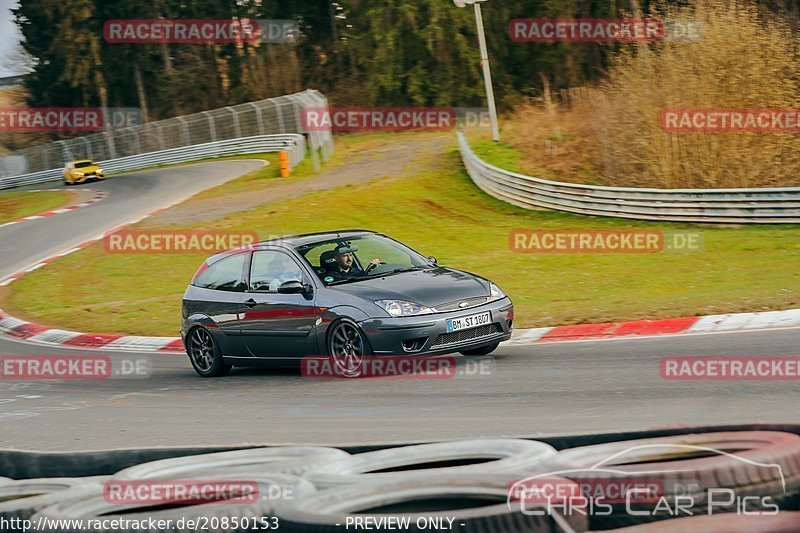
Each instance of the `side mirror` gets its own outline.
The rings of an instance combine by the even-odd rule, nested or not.
[[[427,256],[428,263],[433,266],[437,266],[437,260],[435,257],[431,256],[429,256],[428,258]]]
[[[278,288],[278,293],[283,294],[305,294],[311,290],[311,286],[304,284],[299,281],[293,280],[282,283]]]

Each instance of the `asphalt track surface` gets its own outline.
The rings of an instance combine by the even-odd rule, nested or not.
[[[194,373],[186,356],[45,347],[0,336],[0,355],[60,355],[103,354],[111,358],[113,371],[129,370],[135,361],[145,361],[147,376],[116,375],[106,380],[0,380],[0,447],[66,451],[172,445],[176,446],[311,443],[335,445],[421,441],[481,437],[559,435],[684,425],[800,422],[797,381],[664,381],[659,373],[662,356],[768,356],[799,355],[800,328],[771,330],[536,344],[531,346],[502,346],[491,356],[470,359],[457,356],[455,376],[442,379],[309,379],[290,369],[235,369],[225,378],[202,379]],[[0,278],[114,226],[183,197],[257,168],[257,161],[236,161],[203,164],[119,176],[90,187],[109,191],[107,199],[74,212],[0,228]]]

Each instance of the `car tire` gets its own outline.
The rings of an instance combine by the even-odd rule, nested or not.
[[[202,377],[219,377],[228,373],[232,366],[225,364],[220,350],[209,331],[203,327],[199,326],[191,330],[187,336],[186,350],[194,370]]]
[[[480,356],[487,355],[491,353],[496,350],[499,346],[499,342],[477,348],[469,350],[465,350],[458,352],[465,356]]]
[[[329,326],[326,338],[326,345],[327,355],[337,357],[345,357],[345,354],[340,352],[338,345],[342,343],[346,340],[353,344],[354,351],[354,355],[359,356],[372,355],[371,347],[366,335],[356,322],[348,318],[342,318],[335,321]]]
[[[508,488],[519,478],[518,474],[509,473],[500,475],[484,474],[460,475],[433,473],[420,477],[405,477],[401,471],[398,478],[378,483],[361,483],[332,490],[322,490],[291,501],[286,500],[276,505],[275,512],[283,529],[313,533],[339,532],[345,530],[348,516],[354,516],[369,520],[391,517],[408,521],[391,529],[414,532],[431,531],[431,526],[427,525],[428,519],[440,519],[446,526],[448,519],[453,521],[452,529],[465,533],[498,533],[575,531],[582,532],[588,529],[586,516],[578,513],[563,516],[558,513],[524,514],[508,503]],[[390,531],[385,526],[379,531]]]

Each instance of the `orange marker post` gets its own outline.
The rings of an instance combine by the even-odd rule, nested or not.
[[[281,177],[290,177],[289,155],[287,151],[280,151],[279,153],[280,169]]]

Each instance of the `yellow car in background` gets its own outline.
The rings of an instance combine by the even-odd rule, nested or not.
[[[67,186],[85,182],[89,180],[101,180],[105,179],[104,171],[101,167],[89,160],[77,160],[67,164],[66,168],[63,170],[64,184]]]

